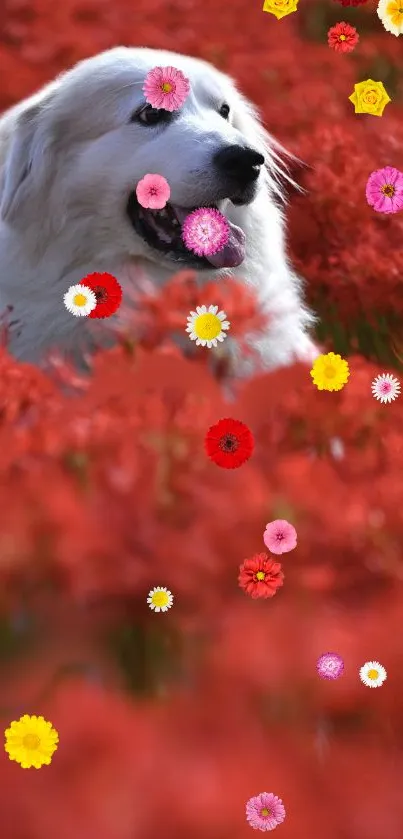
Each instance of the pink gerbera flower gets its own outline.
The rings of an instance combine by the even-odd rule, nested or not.
[[[170,188],[168,183],[164,177],[158,174],[148,174],[137,184],[136,191],[137,200],[142,207],[154,210],[159,210],[164,208],[170,196]]]
[[[186,217],[182,227],[182,238],[187,248],[199,256],[207,256],[217,253],[223,249],[227,243],[229,238],[229,226],[227,220],[218,210],[213,208],[204,207],[195,210]]]
[[[143,88],[143,91],[147,102],[154,108],[172,111],[179,109],[186,99],[190,90],[190,85],[189,81],[181,71],[171,66],[166,67],[155,67],[147,74]]]
[[[290,523],[285,520],[274,520],[266,525],[266,529],[263,536],[263,539],[266,546],[273,554],[281,554],[293,550],[297,544],[297,534],[295,528]]]
[[[284,806],[281,800],[272,793],[263,792],[256,796],[249,799],[246,805],[246,818],[252,828],[264,831],[269,831],[273,830],[284,821],[286,814]]]
[[[383,213],[396,213],[403,208],[403,172],[391,166],[387,166],[381,169],[376,170],[371,174],[367,182],[366,189],[366,197],[369,205],[373,207],[375,211]]]

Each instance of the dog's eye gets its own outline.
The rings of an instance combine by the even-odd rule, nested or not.
[[[154,126],[162,122],[166,122],[170,113],[162,109],[153,108],[151,105],[147,105],[140,110],[134,113],[131,118],[130,122],[138,122],[143,125],[148,126]]]
[[[225,102],[221,107],[219,111],[220,115],[225,119],[228,119],[230,112],[230,108]]]

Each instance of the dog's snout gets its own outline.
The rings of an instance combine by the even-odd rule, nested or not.
[[[232,145],[222,149],[214,156],[214,162],[221,172],[235,181],[239,186],[245,187],[254,182],[259,177],[260,168],[264,163],[264,159],[263,155],[253,149],[237,145]]]

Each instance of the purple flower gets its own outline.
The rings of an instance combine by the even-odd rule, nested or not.
[[[211,255],[223,250],[229,239],[229,226],[226,218],[217,210],[213,208],[203,207],[194,211],[187,216],[183,224],[182,231],[182,237],[186,247],[200,257]]]
[[[324,679],[333,680],[337,679],[344,673],[344,663],[342,657],[335,653],[327,653],[320,656],[317,662],[317,671],[319,676]]]
[[[366,187],[366,196],[368,204],[373,207],[375,211],[383,213],[395,213],[403,208],[403,172],[393,167],[387,166],[381,169],[375,170],[369,177]]]

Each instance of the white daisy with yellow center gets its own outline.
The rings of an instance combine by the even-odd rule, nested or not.
[[[403,34],[403,0],[380,0],[377,10],[377,13],[385,29],[396,36]]]
[[[226,335],[226,331],[230,326],[230,322],[226,320],[226,313],[223,311],[218,311],[218,306],[211,305],[207,308],[205,305],[196,307],[196,311],[191,311],[190,315],[187,319],[188,323],[186,330],[189,334],[190,339],[196,341],[196,345],[207,346],[208,348],[217,347],[217,342],[223,342]]]
[[[94,292],[88,287],[84,285],[78,284],[70,287],[64,295],[64,303],[68,311],[76,317],[86,317],[94,310],[97,304],[97,300]]]
[[[156,612],[164,612],[171,608],[173,601],[173,596],[167,588],[163,587],[156,587],[150,591],[147,600],[150,608]]]
[[[378,661],[371,661],[365,663],[360,669],[359,673],[361,681],[367,686],[373,688],[381,686],[387,678],[387,673],[384,667]]]

